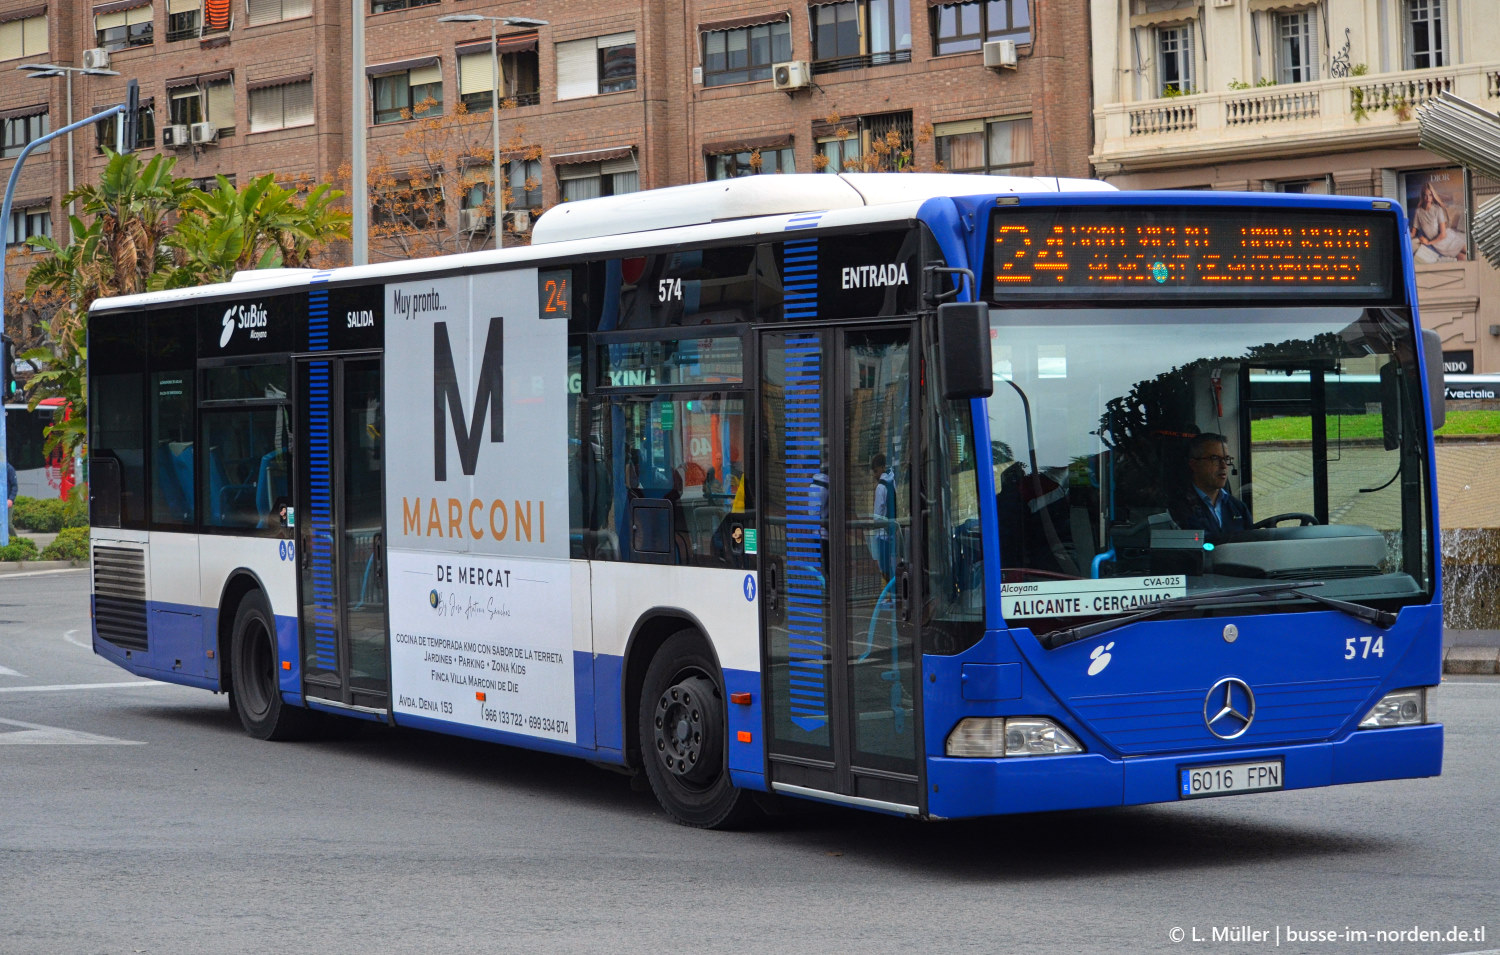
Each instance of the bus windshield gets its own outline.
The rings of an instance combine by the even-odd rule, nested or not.
[[[1321,582],[1319,594],[1386,605],[1426,598],[1431,586],[1430,521],[1423,475],[1424,423],[1410,312],[1375,307],[1255,307],[991,309],[995,389],[988,403],[1002,560],[1002,612],[1010,624],[1040,631],[1137,611],[1159,600],[1265,582]],[[1293,599],[1231,610],[1307,610],[1310,605]]]

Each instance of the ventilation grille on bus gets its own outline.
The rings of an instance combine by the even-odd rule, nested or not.
[[[95,627],[100,638],[125,649],[144,651],[148,646],[147,629],[145,570],[145,552],[137,549],[94,545],[93,551],[93,569],[95,604]]]

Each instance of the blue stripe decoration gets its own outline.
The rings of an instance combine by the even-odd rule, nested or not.
[[[312,533],[311,569],[313,596],[312,622],[315,662],[320,669],[337,670],[334,593],[334,529],[332,500],[331,441],[331,361],[318,361],[307,364],[308,386],[308,423],[309,429],[307,455],[310,477],[309,519]],[[327,349],[327,289],[309,292],[309,347]],[[321,346],[315,344],[312,313],[314,296],[323,297]]]
[[[818,478],[823,475],[821,397],[823,380],[822,349],[817,335],[788,335],[783,350],[784,367],[783,490],[786,503],[786,591],[789,675],[786,690],[792,723],[807,733],[819,732],[828,725],[827,687],[830,658],[825,625],[830,607],[824,554],[826,490],[820,491]],[[816,240],[784,244],[785,252],[816,258]],[[807,307],[786,304],[787,317],[810,318],[816,316],[816,293]]]
[[[308,290],[308,347],[310,351],[326,351],[328,347],[329,325],[329,291],[326,287],[326,283],[332,275],[332,271],[320,271],[310,281],[309,285],[324,285],[325,287]]]
[[[817,303],[818,239],[785,241],[781,246],[784,315],[786,319],[792,321],[817,319],[818,310]],[[786,232],[813,228],[825,213],[819,212],[790,217],[785,227]],[[798,352],[788,346],[787,355]],[[815,345],[810,351],[818,351]]]

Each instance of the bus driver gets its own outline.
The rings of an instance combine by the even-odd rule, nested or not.
[[[1248,507],[1227,490],[1227,481],[1234,459],[1228,452],[1227,439],[1224,435],[1210,432],[1196,435],[1188,445],[1187,458],[1190,486],[1170,511],[1174,520],[1181,528],[1202,530],[1211,535],[1248,530],[1253,523]]]

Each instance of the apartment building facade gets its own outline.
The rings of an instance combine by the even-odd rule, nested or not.
[[[1092,159],[1097,175],[1124,188],[1255,190],[1386,196],[1402,203],[1413,225],[1413,245],[1423,325],[1440,331],[1449,368],[1500,373],[1500,275],[1474,249],[1467,225],[1474,209],[1500,191],[1500,183],[1473,175],[1418,147],[1417,109],[1446,89],[1491,111],[1500,106],[1500,20],[1494,3],[1478,0],[1091,0],[1095,138]]]
[[[362,0],[364,58],[355,64],[352,0],[110,0],[88,3],[0,0],[0,102],[6,163],[34,136],[122,100],[127,79],[141,83],[140,152],[175,155],[177,174],[207,183],[218,173],[241,182],[269,171],[286,178],[346,182],[355,136],[365,137],[370,163],[398,179],[416,163],[427,133],[466,113],[468,145],[441,171],[427,227],[469,238],[442,249],[479,248],[494,242],[484,200],[490,152],[489,108],[498,65],[502,155],[513,208],[530,212],[565,200],[755,173],[903,167],[1087,177],[1090,136],[1087,0],[839,0],[692,0],[680,5],[648,0],[601,4],[586,0]],[[28,161],[6,233],[8,249],[21,252],[25,235],[62,232],[68,184],[97,181],[110,129],[73,137],[71,180],[63,142]],[[489,21],[455,22],[460,15],[536,19],[545,25],[500,25],[492,56]],[[377,229],[396,205],[376,187],[370,201]],[[401,246],[371,242],[371,258],[402,254]],[[72,68],[33,78],[41,63]],[[525,215],[506,226],[525,231]]]

